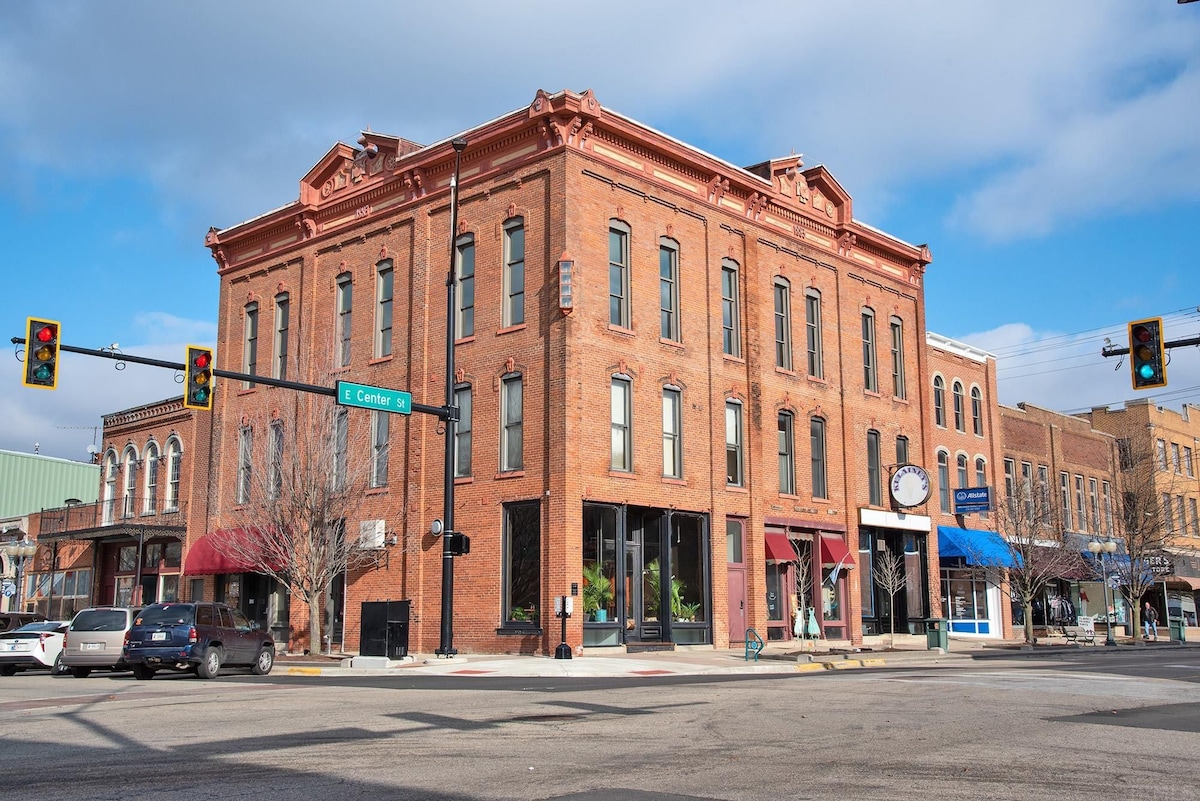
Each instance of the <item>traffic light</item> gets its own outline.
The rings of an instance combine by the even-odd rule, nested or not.
[[[214,378],[213,353],[211,349],[188,345],[187,349],[186,368],[186,386],[183,405],[187,408],[203,410],[210,410],[212,406]]]
[[[59,322],[29,317],[27,320],[26,355],[25,373],[23,382],[25,386],[55,390],[57,381],[57,366],[60,347],[60,326]]]
[[[449,538],[447,544],[450,553],[457,556],[465,555],[470,553],[470,537],[459,532],[447,532],[445,536]]]
[[[1132,386],[1134,390],[1140,390],[1161,387],[1167,385],[1161,318],[1153,318],[1128,323]]]

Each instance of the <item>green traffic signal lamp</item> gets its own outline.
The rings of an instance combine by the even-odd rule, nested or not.
[[[26,363],[23,384],[30,387],[55,390],[57,382],[57,365],[60,348],[60,324],[55,321],[29,317],[27,321],[26,352]]]
[[[1150,389],[1165,386],[1167,382],[1165,370],[1166,363],[1161,318],[1153,318],[1128,323],[1132,386],[1134,390]]]
[[[188,345],[186,350],[184,407],[193,409],[211,410],[213,394],[213,354],[211,349]]]

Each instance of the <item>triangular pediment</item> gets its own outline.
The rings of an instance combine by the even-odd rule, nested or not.
[[[806,183],[809,196],[808,201],[815,212],[824,217],[835,225],[845,225],[853,219],[852,198],[824,166],[819,165],[803,171],[802,175]]]
[[[343,188],[348,184],[353,162],[359,150],[339,141],[319,160],[301,180],[300,197],[302,203],[313,205],[319,203],[323,195],[327,197],[335,190]]]
[[[336,143],[314,167],[301,180],[301,202],[308,204],[316,204],[360,183],[367,179],[394,170],[403,157],[422,149],[422,145],[404,139],[367,130],[363,132],[358,141],[360,146],[356,148],[341,142]]]

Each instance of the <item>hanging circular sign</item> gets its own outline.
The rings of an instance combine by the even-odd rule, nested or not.
[[[926,502],[930,494],[930,482],[928,474],[923,468],[912,464],[901,465],[893,474],[890,483],[890,489],[891,495],[897,506],[904,508],[918,506]]]

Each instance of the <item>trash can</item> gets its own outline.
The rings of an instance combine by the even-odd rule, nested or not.
[[[930,618],[925,620],[925,624],[927,640],[927,647],[929,650],[940,649],[944,652],[948,650],[948,620],[944,618]]]
[[[1186,642],[1186,627],[1183,619],[1169,621],[1169,633],[1171,641],[1182,643]]]

